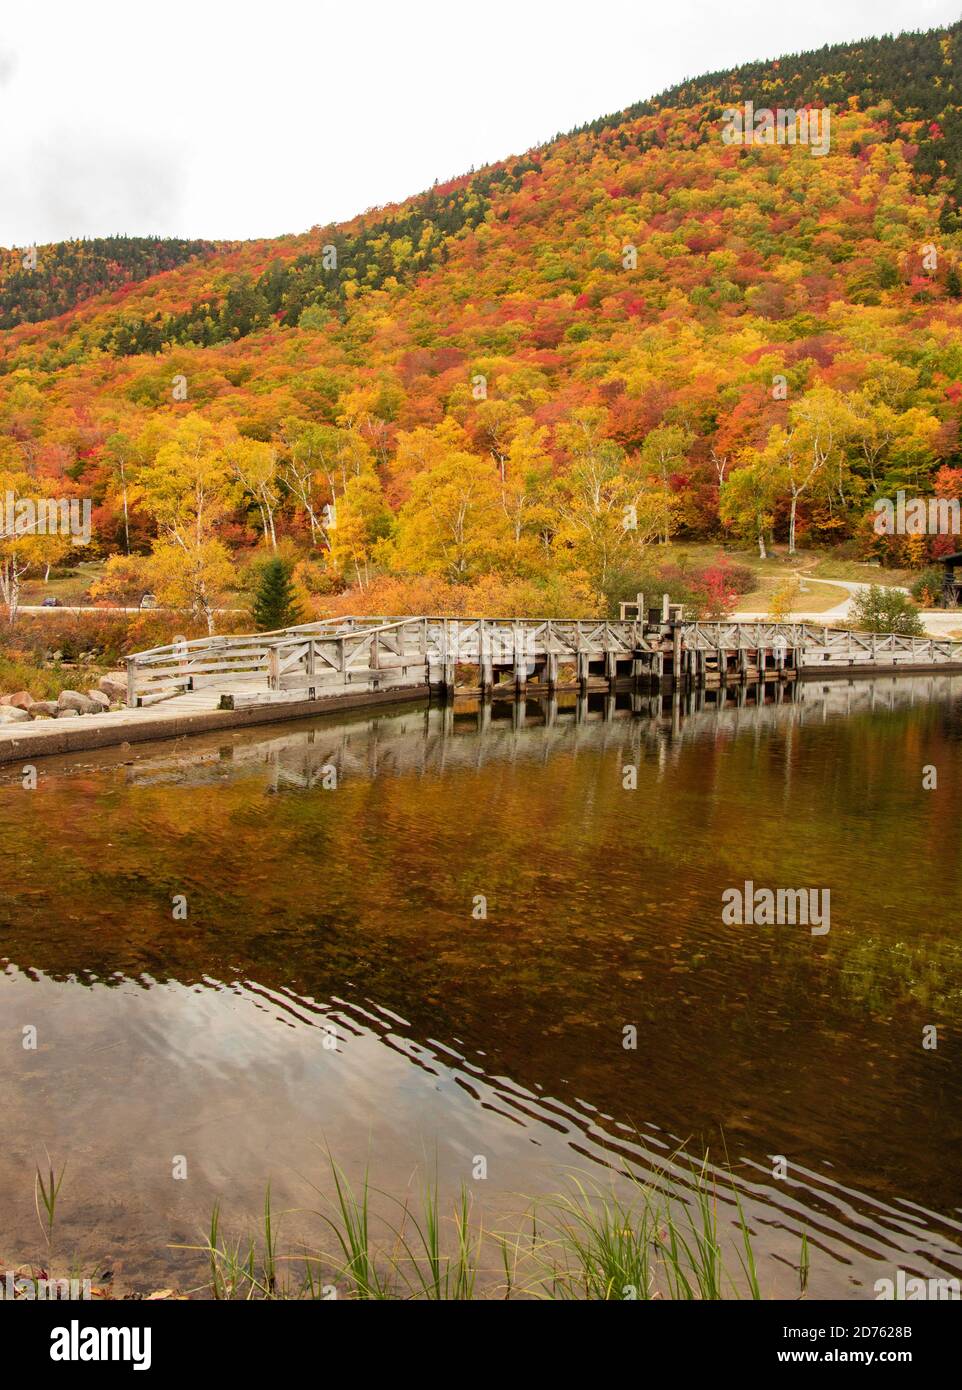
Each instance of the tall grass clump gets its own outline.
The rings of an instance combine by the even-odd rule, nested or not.
[[[209,1264],[209,1291],[214,1298],[276,1298],[469,1301],[480,1298],[606,1301],[761,1299],[762,1295],[750,1225],[730,1174],[720,1190],[707,1162],[687,1166],[681,1179],[661,1169],[646,1182],[630,1177],[606,1188],[574,1172],[561,1191],[528,1205],[526,1217],[513,1232],[486,1232],[480,1220],[473,1220],[471,1198],[462,1184],[450,1210],[444,1210],[436,1180],[425,1184],[417,1199],[399,1198],[372,1186],[367,1169],[356,1191],[341,1168],[329,1157],[333,1194],[315,1214],[330,1237],[326,1250],[306,1246],[281,1257],[268,1189],[259,1236],[232,1242],[224,1237],[217,1205],[202,1250]],[[805,1295],[809,1276],[809,1245],[803,1236],[799,1264],[799,1295]],[[728,1209],[722,1223],[720,1205]]]

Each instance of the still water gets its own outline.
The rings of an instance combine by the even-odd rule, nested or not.
[[[175,1247],[198,1242],[216,1198],[239,1229],[258,1213],[267,1180],[292,1240],[329,1190],[327,1148],[356,1182],[369,1164],[373,1183],[401,1196],[436,1171],[446,1197],[467,1182],[488,1227],[562,1187],[573,1169],[601,1183],[667,1163],[680,1146],[731,1166],[739,1179],[768,1296],[794,1294],[801,1231],[810,1238],[810,1296],[873,1297],[873,1281],[896,1270],[962,1276],[962,678],[919,678],[801,686],[794,701],[718,708],[607,700],[443,709],[414,706],[42,762],[38,789],[24,790],[19,767],[0,772],[0,1027],[4,1141],[0,1148],[0,1262],[44,1259],[33,1194],[36,1165],[67,1163],[54,1236],[62,1259],[110,1267],[120,1288],[202,1284],[197,1257]],[[725,925],[721,895],[744,884],[830,891],[831,931],[819,936],[804,926]],[[936,768],[937,788],[923,790],[923,768]]]

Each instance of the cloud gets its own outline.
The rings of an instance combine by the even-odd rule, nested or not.
[[[14,50],[0,47],[0,88],[9,85],[15,75],[18,65],[18,55]]]
[[[74,127],[62,126],[31,138],[29,127],[0,152],[0,184],[9,191],[0,213],[0,243],[22,245],[76,237],[123,233],[144,235],[167,232],[183,223],[187,169],[183,151],[176,141],[164,142],[148,136],[130,137],[114,132],[93,134]]]

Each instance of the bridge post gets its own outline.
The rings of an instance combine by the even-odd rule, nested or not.
[[[587,687],[589,671],[589,653],[580,649],[577,653],[576,662],[577,679],[580,691],[584,691]]]
[[[451,628],[451,619],[443,619],[442,681],[446,694],[453,693],[455,685],[455,659],[452,653]]]
[[[493,674],[493,662],[491,650],[491,643],[485,620],[481,619],[479,623],[479,633],[478,637],[479,649],[479,681],[482,698],[492,690],[494,681]]]
[[[546,659],[546,678],[549,691],[554,691],[557,685],[559,660],[558,653],[548,652]]]
[[[605,650],[605,674],[609,684],[614,684],[617,678],[617,657],[614,648],[609,648]]]
[[[524,648],[524,628],[522,624],[516,622],[513,626],[513,652],[514,682],[517,692],[522,692],[526,689],[527,677],[527,655]]]

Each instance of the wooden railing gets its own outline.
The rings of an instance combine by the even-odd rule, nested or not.
[[[535,662],[572,663],[587,672],[586,662],[605,658],[615,672],[618,660],[653,658],[652,672],[660,674],[662,656],[675,649],[675,672],[683,669],[681,653],[790,652],[797,669],[831,669],[836,667],[962,664],[962,641],[862,633],[806,622],[691,622],[651,627],[639,620],[578,619],[452,618],[441,616],[391,617],[353,615],[310,623],[274,632],[181,641],[130,656],[127,663],[129,705],[143,704],[220,682],[231,687],[248,682],[275,691],[351,686],[362,680],[373,686],[435,681],[451,685],[456,664],[477,665],[485,671]]]
[[[128,704],[143,704],[220,681],[260,681],[274,690],[337,684],[395,670],[405,679],[415,666],[429,667],[490,659],[497,663],[551,655],[576,657],[578,653],[599,656],[612,651],[626,657],[646,645],[640,624],[633,621],[554,619],[477,619],[421,616],[389,617],[352,615],[261,634],[204,638],[173,643],[128,657]]]
[[[183,640],[134,654],[127,659],[127,701],[130,706],[148,703],[222,680],[267,679],[270,652],[274,644],[302,632],[335,629],[341,620],[326,620],[274,632]]]
[[[411,618],[373,625],[358,623],[346,629],[343,624],[335,629],[289,634],[269,644],[267,664],[268,684],[271,690],[316,689],[326,686],[349,687],[352,682],[378,682],[391,672],[403,682],[413,670],[422,681],[427,679],[429,619]]]

